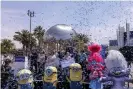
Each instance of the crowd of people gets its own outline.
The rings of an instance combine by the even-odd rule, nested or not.
[[[102,49],[100,45],[96,44],[91,44],[93,45],[88,46],[88,50],[86,53],[83,49],[80,53],[76,51],[69,47],[64,51],[60,51],[56,53],[53,52],[53,53],[46,54],[44,51],[38,54],[36,51],[33,51],[31,56],[29,56],[30,64],[30,70],[35,74],[34,77],[37,75],[41,75],[35,78],[35,80],[41,80],[44,75],[45,71],[46,68],[50,66],[56,67],[58,72],[58,76],[57,77],[58,81],[62,81],[60,82],[58,82],[56,88],[58,89],[104,89],[127,89],[125,88],[124,88],[125,82],[129,82],[133,83],[133,79],[131,79],[128,77],[130,74],[130,69],[128,69],[127,64],[127,62],[122,54],[118,51],[114,50],[108,51],[108,53],[104,54],[105,58],[100,54],[100,52]],[[79,87],[69,86],[74,82],[70,79],[71,82],[69,82],[67,78],[71,77],[70,72],[70,65],[75,63],[81,65],[82,75],[82,81],[84,81],[82,84],[82,88],[78,86]],[[35,83],[34,89],[43,89],[43,83],[41,82],[35,82],[34,85]],[[5,68],[5,66],[10,65],[8,64],[12,62],[4,63],[7,64],[2,67],[3,68]],[[77,84],[81,85],[80,81],[76,81]],[[66,61],[66,62],[71,62],[67,64],[62,64]],[[107,81],[111,81],[114,83],[112,84],[111,84]],[[51,88],[54,89],[56,89],[55,88]],[[103,84],[104,81],[104,86]]]
[[[64,51],[65,50],[61,51],[60,51],[56,53],[53,52],[53,53],[46,54],[44,51],[38,54],[36,51],[33,51],[31,57],[30,56],[31,64],[30,66],[32,71],[34,68],[34,70],[37,74],[37,72],[41,72],[42,67],[43,69],[43,70],[48,66],[54,66],[58,68],[62,67],[61,66],[61,61],[66,60],[72,60],[76,63],[80,63],[82,66],[86,66],[83,64],[87,62],[88,54],[88,52],[82,51],[80,53],[76,51],[75,51],[71,48],[72,49],[68,48]]]

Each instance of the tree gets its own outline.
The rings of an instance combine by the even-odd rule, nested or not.
[[[73,39],[75,42],[80,41],[84,41],[82,42],[87,43],[89,41],[89,37],[88,39],[87,35],[83,34],[77,34],[77,35],[73,37]]]
[[[27,30],[23,30],[20,32],[15,32],[15,34],[13,38],[15,40],[20,42],[23,46],[23,50],[27,52],[27,49],[30,48],[32,49],[35,45],[36,47],[36,40],[33,35],[32,33],[31,33]],[[30,42],[30,35],[31,37],[31,45]]]
[[[79,51],[84,50],[85,44],[86,42],[87,44],[90,40],[87,35],[83,34],[78,34],[75,36],[73,36],[73,39],[72,37],[74,45],[76,46],[78,47],[76,47]]]
[[[34,29],[34,34],[38,42],[39,49],[43,43],[44,39],[43,38],[45,33],[45,29],[42,28],[44,27],[38,26]]]
[[[2,39],[1,46],[1,53],[10,53],[15,49],[15,45],[14,44],[11,40],[7,39]]]
[[[125,46],[119,49],[119,51],[123,54],[127,61],[133,61],[133,46]]]

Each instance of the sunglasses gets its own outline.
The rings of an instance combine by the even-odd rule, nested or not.
[[[74,68],[69,68],[71,69],[75,72],[76,72],[80,70],[81,70],[81,68],[73,67]]]
[[[24,73],[26,74],[21,74],[18,78],[18,80],[23,80],[28,79],[33,76],[30,74]]]

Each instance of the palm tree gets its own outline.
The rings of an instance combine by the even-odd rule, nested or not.
[[[83,34],[78,34],[72,38],[74,39],[72,40],[77,41],[83,41],[85,43],[89,42],[89,37],[88,39],[87,35]]]
[[[43,38],[45,33],[45,29],[42,28],[44,27],[38,26],[34,29],[34,33],[33,33],[35,36],[38,42],[39,49],[40,47],[41,49],[41,45],[43,44]]]
[[[27,30],[23,30],[20,32],[14,32],[17,34],[15,34],[13,39],[20,42],[23,46],[23,50],[27,52],[28,47],[30,49],[31,48],[32,49],[35,45],[36,47],[36,40],[33,36],[33,34],[32,34]],[[30,45],[30,41],[31,39],[31,44]],[[31,38],[30,37],[31,35]]]
[[[126,59],[126,61],[133,61],[133,46],[125,46],[119,49],[119,51],[123,54]]]
[[[90,40],[87,35],[83,34],[77,34],[77,35],[72,37],[74,45],[79,47],[75,47],[80,51],[84,49],[84,44],[89,42]]]
[[[15,46],[13,42],[11,40],[7,39],[2,39],[1,46],[1,53],[8,53],[12,52],[15,48]]]

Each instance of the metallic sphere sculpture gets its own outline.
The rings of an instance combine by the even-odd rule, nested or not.
[[[53,26],[49,29],[47,31],[45,35],[47,40],[48,39],[55,38],[57,40],[67,40],[73,38],[71,37],[76,35],[76,31],[74,30],[73,29],[71,26],[63,24],[58,24],[54,26]]]

